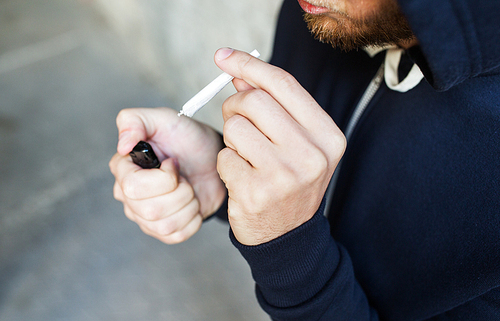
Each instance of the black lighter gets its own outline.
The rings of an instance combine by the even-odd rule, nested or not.
[[[133,148],[133,150],[129,153],[134,163],[139,166],[145,169],[156,168],[160,168],[161,164],[149,143],[141,141]]]

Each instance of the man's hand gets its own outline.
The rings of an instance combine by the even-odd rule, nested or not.
[[[234,235],[240,243],[247,245],[256,245],[270,241],[294,229],[309,220],[318,209],[332,175],[346,147],[345,137],[330,117],[292,76],[284,71],[241,52],[222,49],[216,53],[215,61],[221,69],[235,77],[234,84],[238,92],[226,100],[223,106],[224,128],[224,140],[227,147],[219,153],[217,168],[222,179],[225,183],[229,194],[229,219]]]
[[[114,197],[124,204],[124,212],[129,219],[137,223],[144,232],[168,244],[178,243],[187,239],[198,231],[204,219],[214,213],[222,203],[226,195],[226,190],[216,170],[217,154],[223,146],[219,135],[207,126],[186,117],[178,117],[176,111],[165,108],[147,109],[125,109],[120,112],[117,118],[117,124],[119,132],[118,153],[114,155],[110,162],[110,168],[116,179],[114,190]],[[133,163],[128,154],[140,140],[149,141],[162,163],[160,169],[143,169]]]

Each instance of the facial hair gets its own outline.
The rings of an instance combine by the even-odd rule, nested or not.
[[[314,15],[307,13],[303,15],[310,31],[316,39],[322,42],[331,44],[333,47],[348,51],[368,46],[379,46],[409,42],[415,39],[414,35],[406,19],[395,2],[391,1],[386,1],[381,7],[378,13],[374,13],[370,16],[363,19],[355,19],[350,17],[344,13],[338,13],[334,16],[326,14]]]

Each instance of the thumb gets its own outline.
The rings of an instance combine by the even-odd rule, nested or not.
[[[123,156],[129,153],[139,141],[143,140],[146,141],[148,137],[148,130],[150,131],[151,124],[147,120],[147,116],[141,111],[143,109],[135,108],[133,109],[125,109],[120,112],[117,117],[116,122],[119,134],[117,149],[118,153]]]

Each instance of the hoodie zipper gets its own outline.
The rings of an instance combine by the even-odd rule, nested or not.
[[[384,78],[384,64],[383,62],[376,74],[369,84],[357,105],[351,117],[347,126],[344,134],[348,143],[351,137],[353,132],[357,125],[361,117],[366,110],[369,104],[372,100],[378,90],[379,89]],[[337,183],[338,177],[342,163],[342,159],[338,165],[333,175],[326,192],[326,203],[324,215],[328,215],[330,209],[334,191]]]
[[[345,135],[348,142],[350,138],[363,113],[364,113],[367,107],[380,87],[381,84],[384,77],[384,65],[383,63],[370,83],[364,93],[357,105],[350,119],[347,127],[345,131]]]

